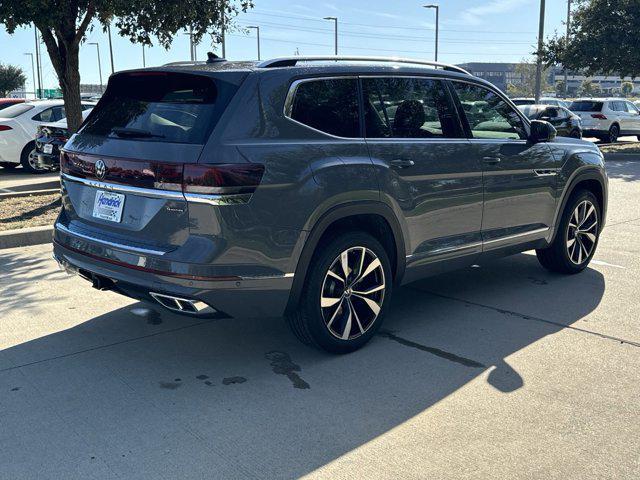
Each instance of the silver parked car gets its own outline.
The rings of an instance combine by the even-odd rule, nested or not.
[[[571,103],[570,110],[581,117],[584,137],[596,137],[608,143],[616,142],[620,135],[636,135],[640,139],[640,109],[630,101],[620,98],[580,98]]]

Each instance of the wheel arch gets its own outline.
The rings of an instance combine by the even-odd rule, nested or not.
[[[600,227],[601,231],[606,220],[607,198],[607,192],[606,181],[603,177],[603,174],[597,168],[592,168],[576,173],[573,178],[569,181],[562,198],[554,220],[554,236],[550,239],[550,243],[553,242],[558,231],[558,224],[566,207],[567,202],[576,191],[583,189],[590,191],[594,194],[600,205],[602,220]]]
[[[399,222],[391,208],[381,202],[363,201],[336,206],[324,213],[315,223],[308,236],[297,263],[288,303],[285,312],[289,313],[297,307],[305,280],[314,254],[319,246],[336,232],[343,231],[353,228],[369,232],[381,243],[389,255],[392,265],[394,283],[398,283],[404,274],[406,253],[403,232]]]

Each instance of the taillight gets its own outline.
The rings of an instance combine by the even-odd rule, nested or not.
[[[592,116],[590,117],[603,120],[606,120],[607,118],[604,114],[600,113],[594,113],[590,115]]]
[[[261,181],[264,171],[264,165],[252,164],[219,164],[215,165],[197,164],[185,164],[183,175],[183,192],[187,193],[210,194],[240,194],[253,193]]]
[[[3,131],[12,130],[12,127],[7,125],[0,125],[0,131]]]

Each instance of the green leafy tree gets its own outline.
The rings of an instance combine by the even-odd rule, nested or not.
[[[518,63],[514,69],[516,80],[507,86],[507,94],[513,97],[530,97],[535,96],[535,89],[536,67],[535,63],[529,63],[524,60]],[[549,70],[547,69],[542,72],[542,91],[548,90],[549,86],[548,80],[549,74]]]
[[[206,33],[219,41],[223,25],[227,27],[238,12],[245,11],[253,6],[252,0],[0,0],[0,23],[5,24],[7,31],[12,34],[18,27],[34,24],[40,32],[59,81],[63,96],[70,131],[75,132],[81,123],[79,49],[93,23],[98,22],[104,30],[111,18],[120,34],[135,43],[151,46],[154,37],[163,48],[169,48],[176,34],[186,28],[193,28],[193,40],[199,42]]]
[[[636,0],[575,0],[570,27],[568,44],[564,36],[558,34],[546,43],[542,52],[542,57],[547,64],[561,64],[566,68],[574,70],[583,70],[590,75],[601,73],[635,77],[640,75],[640,16],[640,2]]]
[[[26,78],[21,68],[11,65],[4,65],[0,64],[0,97],[5,97],[10,92],[24,85],[26,81]]]
[[[634,88],[634,84],[630,81],[626,81],[621,83],[621,92],[624,96],[628,96],[632,93]]]
[[[600,93],[600,88],[598,84],[589,79],[585,79],[581,84],[579,90],[578,95],[591,97],[596,95]]]

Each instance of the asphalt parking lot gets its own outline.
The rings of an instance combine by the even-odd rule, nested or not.
[[[362,350],[346,356],[330,356],[299,345],[280,318],[203,321],[186,319],[136,303],[109,292],[96,292],[84,281],[58,272],[47,245],[0,251],[0,477],[10,479],[175,478],[498,478],[591,479],[640,477],[640,214],[640,162],[609,162],[610,202],[607,225],[591,268],[571,278],[546,273],[529,253],[424,280],[397,290],[381,334]]]

